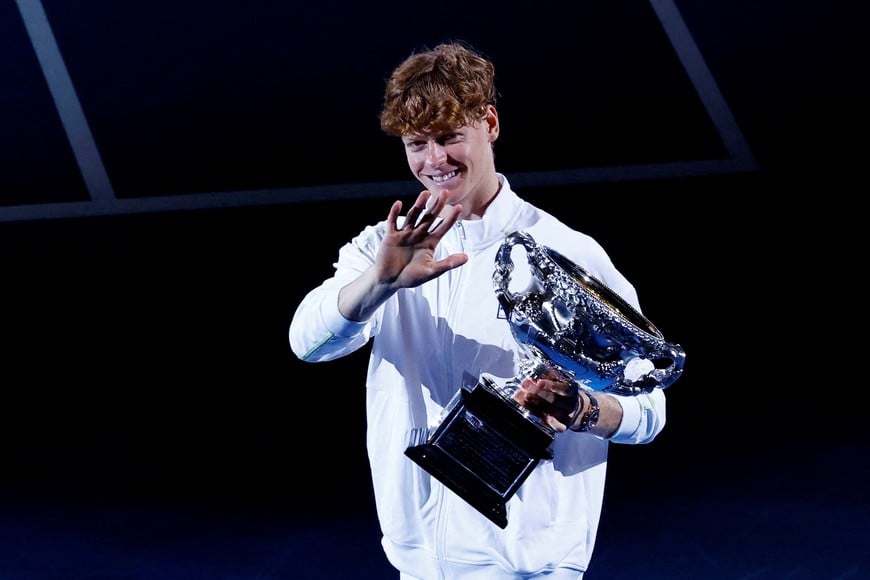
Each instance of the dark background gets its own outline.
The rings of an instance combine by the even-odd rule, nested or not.
[[[328,275],[340,244],[386,214],[392,199],[412,200],[417,192],[397,142],[379,132],[377,118],[384,78],[410,51],[456,37],[473,43],[496,61],[502,128],[496,163],[525,198],[597,238],[638,289],[644,313],[687,352],[685,373],[669,390],[668,428],[650,446],[613,446],[604,515],[589,578],[855,578],[868,576],[868,476],[861,364],[859,210],[865,164],[868,91],[865,16],[856,2],[701,2],[535,3],[533,10],[486,2],[441,5],[251,2],[0,2],[0,252],[3,271],[0,511],[0,575],[12,578],[244,578],[393,577],[380,550],[365,456],[363,399],[367,350],[320,366],[302,363],[289,352],[286,326],[304,292]]]

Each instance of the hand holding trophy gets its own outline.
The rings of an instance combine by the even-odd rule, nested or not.
[[[655,326],[620,296],[558,252],[537,243],[527,232],[509,234],[497,253],[493,284],[499,302],[522,353],[518,374],[501,387],[485,372],[471,390],[462,387],[446,408],[442,420],[420,441],[412,441],[404,453],[503,529],[507,524],[505,505],[541,459],[552,457],[551,446],[556,432],[512,398],[524,378],[559,377],[567,382],[575,381],[581,389],[631,396],[670,386],[682,373],[686,353],[678,344],[668,343]],[[514,270],[513,251],[518,246],[525,250],[531,278],[522,292],[511,291],[511,277]]]

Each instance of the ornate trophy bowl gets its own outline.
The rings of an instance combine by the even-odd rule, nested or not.
[[[498,252],[493,280],[496,293],[515,339],[525,349],[525,357],[519,366],[526,376],[542,376],[546,368],[572,379],[588,390],[631,396],[647,393],[656,388],[666,388],[679,378],[683,369],[685,353],[679,345],[666,342],[657,328],[645,317],[608,287],[556,251],[536,243],[528,233],[519,232],[508,235]],[[524,248],[531,273],[531,281],[523,294],[510,291],[511,275],[514,269],[512,251],[518,244]]]
[[[488,373],[482,373],[476,385],[458,390],[435,427],[415,430],[405,454],[500,527],[507,527],[506,505],[541,459],[551,459],[555,430],[512,398],[524,378],[550,377],[576,383],[582,389],[634,396],[670,386],[682,373],[685,353],[679,345],[666,342],[656,327],[615,292],[558,252],[536,243],[528,233],[518,232],[508,235],[497,253],[493,282],[497,297],[513,336],[520,346],[519,373],[500,386]],[[513,254],[516,247],[524,249],[530,273],[528,285],[520,292],[512,290]]]

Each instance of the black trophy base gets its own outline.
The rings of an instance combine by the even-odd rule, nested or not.
[[[407,447],[405,454],[502,529],[507,526],[506,502],[512,497],[541,459],[553,457],[550,447],[554,439],[554,431],[528,417],[515,402],[506,398],[488,378],[484,377],[470,390],[462,388],[447,408],[446,415],[424,443]]]

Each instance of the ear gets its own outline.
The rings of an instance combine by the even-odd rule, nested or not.
[[[497,139],[499,134],[499,124],[498,113],[494,105],[488,105],[487,108],[485,119],[488,129],[488,135],[490,143],[494,143]]]

